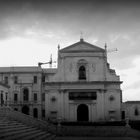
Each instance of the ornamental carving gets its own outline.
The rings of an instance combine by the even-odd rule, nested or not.
[[[115,100],[115,98],[112,94],[109,98],[110,102],[111,101]]]

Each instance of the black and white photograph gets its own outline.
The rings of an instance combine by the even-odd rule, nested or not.
[[[140,140],[140,45],[140,0],[0,0],[0,140]]]

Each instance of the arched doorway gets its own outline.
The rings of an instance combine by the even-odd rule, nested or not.
[[[22,107],[22,113],[29,115],[29,107],[26,105]]]
[[[77,121],[89,121],[89,113],[88,106],[84,104],[80,104],[77,109]]]
[[[38,110],[39,109],[35,108],[33,110],[33,116],[36,118],[38,118]]]

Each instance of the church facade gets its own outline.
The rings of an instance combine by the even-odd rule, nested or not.
[[[57,60],[58,68],[41,68],[41,66],[31,67],[0,67],[0,81],[6,85],[8,85],[5,98],[7,104],[15,110],[20,111],[26,114],[31,115],[37,118],[55,121],[61,120],[62,121],[69,121],[74,122],[81,121],[96,122],[100,121],[121,120],[121,115],[122,93],[120,86],[122,82],[120,80],[119,76],[115,74],[115,70],[111,69],[107,61],[106,48],[104,49],[91,44],[87,42],[80,38],[80,41],[74,44],[62,49],[58,49],[58,62]]]
[[[100,121],[121,120],[121,113],[122,93],[120,87],[121,82],[118,75],[117,77],[114,69],[110,69],[109,65],[107,61],[106,53],[106,49],[103,49],[96,46],[88,43],[81,39],[80,41],[72,45],[58,51],[58,66],[57,71],[51,78],[50,76],[50,81],[46,82],[44,88],[45,86],[45,106],[46,114],[51,120],[60,119],[63,121],[73,121],[71,122],[80,121],[96,122]]]

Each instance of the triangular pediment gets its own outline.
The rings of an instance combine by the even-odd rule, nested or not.
[[[104,52],[104,49],[101,48],[91,44],[84,41],[80,41],[76,43],[69,46],[65,48],[60,50],[60,52],[68,53],[69,52]]]

